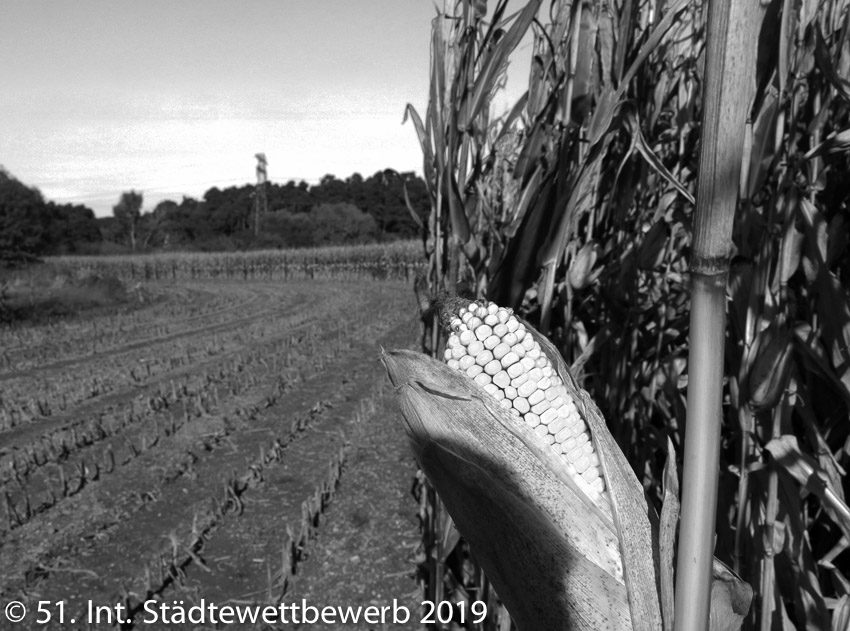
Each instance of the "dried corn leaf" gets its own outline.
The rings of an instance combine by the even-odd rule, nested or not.
[[[831,518],[842,531],[846,537],[850,538],[850,508],[840,499],[831,485],[829,478],[815,459],[801,451],[796,437],[792,435],[784,435],[771,441],[765,446],[765,450],[769,452],[776,462],[800,484],[819,497],[825,509]]]
[[[489,99],[498,76],[502,73],[509,56],[522,39],[537,14],[541,0],[531,0],[523,9],[504,36],[493,44],[493,49],[483,62],[479,73],[475,80],[471,93],[468,108],[463,109],[464,115],[458,119],[458,124],[461,129],[468,128],[471,122],[479,113],[485,105],[489,106]]]
[[[850,627],[850,598],[848,595],[844,595],[839,599],[838,603],[833,612],[831,631],[847,631]]]
[[[549,465],[546,454],[532,448],[531,432],[495,403],[488,403],[489,395],[475,383],[441,363],[421,354],[405,351],[389,351],[382,356],[393,383],[397,387],[411,445],[423,470],[437,491],[520,629],[631,629],[627,592],[623,579],[614,524],[586,498],[568,478],[558,474],[557,464]]]
[[[753,592],[752,588],[741,580],[739,576],[724,564],[714,558],[713,569],[713,579],[711,591],[710,621],[709,625],[710,631],[737,631],[742,628],[743,622],[749,611],[752,600]]]

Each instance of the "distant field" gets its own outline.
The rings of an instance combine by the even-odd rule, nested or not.
[[[415,241],[397,241],[382,244],[279,250],[263,250],[240,252],[191,253],[182,252],[139,255],[58,257],[48,258],[49,262],[61,268],[77,271],[114,273],[126,279],[245,278],[285,279],[296,278],[388,278],[409,280],[412,274],[423,265],[422,244]]]
[[[124,604],[137,618],[121,628],[184,628],[179,625],[140,624],[145,600],[258,604],[305,597],[319,605],[354,605],[399,600],[416,609],[419,601],[414,578],[418,537],[415,500],[408,494],[415,471],[378,357],[380,347],[412,346],[416,336],[415,301],[406,277],[415,266],[403,257],[377,275],[340,257],[333,269],[315,263],[328,252],[314,251],[298,260],[280,253],[53,260],[51,265],[73,273],[116,276],[139,294],[120,309],[96,309],[86,315],[0,328],[0,520],[0,597],[25,603],[32,614],[14,628],[35,629],[37,601],[64,602],[65,621],[83,619],[86,600],[98,605]]]

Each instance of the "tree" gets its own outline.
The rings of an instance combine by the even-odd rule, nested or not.
[[[351,201],[349,189],[345,181],[339,180],[332,174],[326,174],[320,180],[319,184],[311,188],[310,193],[315,202],[328,203],[337,203]]]
[[[43,253],[46,247],[45,228],[47,221],[47,211],[42,195],[37,189],[28,187],[16,179],[0,166],[0,261],[8,262],[31,259]]]
[[[363,243],[374,240],[377,234],[377,226],[373,216],[363,212],[351,203],[337,203],[335,204],[321,204],[311,209],[310,216],[314,223],[314,245],[331,245],[340,244]]]
[[[49,201],[46,205],[47,222],[44,228],[46,254],[65,254],[78,252],[81,246],[100,242],[103,238],[95,216],[93,210],[83,205],[59,204]]]
[[[178,208],[177,204],[171,200],[164,200],[159,202],[152,212],[143,214],[140,221],[143,235],[143,247],[148,247],[149,245],[162,246],[168,245],[171,241],[169,229]]]
[[[128,238],[132,250],[136,251],[136,241],[137,231],[139,224],[143,199],[142,193],[132,190],[122,193],[120,200],[113,208],[113,214],[117,221],[120,227],[122,235]]]

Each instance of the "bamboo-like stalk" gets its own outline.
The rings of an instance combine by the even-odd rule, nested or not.
[[[704,101],[694,237],[691,263],[691,304],[688,375],[687,420],[684,454],[681,518],[675,601],[675,631],[702,631],[708,629],[717,495],[726,310],[725,303],[733,220],[736,206],[746,120],[752,92],[758,17],[757,3],[719,0],[709,4]]]

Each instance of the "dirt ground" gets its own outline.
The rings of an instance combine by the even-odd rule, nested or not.
[[[149,301],[135,309],[12,327],[0,332],[2,407],[0,431],[0,481],[4,513],[0,525],[0,601],[27,613],[14,629],[78,628],[169,629],[419,629],[421,597],[415,576],[419,539],[417,505],[411,493],[416,467],[406,443],[402,423],[379,356],[381,347],[414,347],[417,334],[413,291],[403,283],[367,281],[283,283],[208,281],[146,285]],[[248,613],[283,603],[287,618],[243,623],[211,620],[227,606]],[[313,622],[293,605],[336,609],[333,623]],[[340,623],[338,609],[360,607],[358,623]]]

